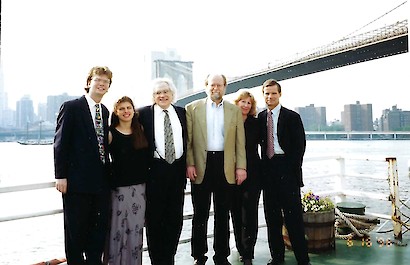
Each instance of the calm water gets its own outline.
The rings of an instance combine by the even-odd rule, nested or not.
[[[42,217],[0,223],[0,264],[29,264],[64,256],[63,231],[62,214],[52,216]],[[400,191],[401,198],[406,199],[410,197],[410,183],[408,170],[410,158],[410,141],[308,141],[307,146],[306,158],[310,157],[340,155],[347,158],[358,157],[382,160],[387,157],[396,157],[398,164]],[[25,146],[14,143],[0,143],[0,186],[6,186],[53,181],[53,153],[52,146]],[[45,190],[0,194],[0,216],[5,216],[61,208],[61,195],[53,188]],[[387,162],[374,163],[359,161],[347,161],[346,166],[347,173],[363,174],[386,175],[387,169]],[[331,161],[304,163],[304,173],[306,177],[310,175],[320,175],[331,172],[336,172],[338,165]],[[350,188],[376,192],[387,191],[389,186],[385,180],[365,182],[353,178],[348,181]],[[328,179],[313,179],[305,178],[305,190],[327,190],[332,188],[333,182]],[[375,212],[390,212],[389,203],[371,202],[366,202],[366,211]],[[186,238],[190,233],[190,221],[185,221],[182,238]],[[190,211],[190,198],[186,199],[186,212]]]

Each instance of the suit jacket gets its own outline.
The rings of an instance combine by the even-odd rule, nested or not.
[[[104,138],[105,154],[107,163],[103,164],[100,159],[97,137],[93,121],[86,98],[83,96],[79,98],[62,103],[57,119],[57,123],[54,140],[54,153],[55,179],[67,178],[67,192],[96,193],[107,192],[109,189],[109,167],[108,144],[108,120],[109,112],[107,108],[101,104],[104,133]]]
[[[305,152],[306,144],[305,132],[302,121],[299,114],[284,107],[281,107],[278,119],[277,130],[278,141],[290,164],[292,172],[296,178],[295,182],[301,187],[303,186],[302,169],[303,157]],[[260,135],[262,159],[266,161],[268,159],[266,154],[267,144],[267,110],[265,109],[258,115],[261,137]]]
[[[139,120],[144,128],[144,132],[147,139],[149,145],[149,149],[150,157],[153,158],[156,147],[155,146],[155,139],[154,116],[154,105],[152,105],[143,107],[138,110],[139,114]],[[183,149],[183,155],[181,158],[182,160],[186,159],[187,127],[185,109],[181,107],[177,106],[171,105],[175,110],[179,118],[182,127]]]
[[[244,130],[244,126],[241,111],[237,106],[225,101],[223,102],[224,111],[224,170],[226,179],[229,184],[236,184],[235,171],[238,168],[246,169],[245,135]],[[195,101],[186,106],[187,124],[188,130],[187,165],[190,166],[195,165],[197,176],[193,184],[201,184],[204,178],[206,166],[207,150],[207,132],[206,109],[206,99],[201,99],[196,101]]]

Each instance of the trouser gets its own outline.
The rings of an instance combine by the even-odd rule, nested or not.
[[[65,251],[68,265],[80,265],[84,264],[91,265],[98,265],[102,264],[102,257],[108,225],[109,217],[109,205],[110,201],[109,192],[102,194],[94,194],[68,193],[63,195],[64,222],[65,234]]]
[[[169,265],[174,264],[174,257],[176,253],[183,223],[183,216],[184,192],[186,181],[185,172],[186,168],[184,159],[177,160],[172,164],[168,164],[164,159],[155,159],[152,168],[149,181],[147,183],[147,203],[146,216],[147,238],[148,249],[152,265],[158,265],[162,264]]]
[[[192,251],[192,255],[195,259],[204,257],[208,250],[207,241],[207,226],[211,202],[211,197],[213,193],[214,217],[214,242],[213,246],[215,254],[213,259],[217,262],[226,260],[230,253],[229,242],[230,233],[229,228],[229,212],[231,205],[234,185],[228,184],[224,173],[224,156],[223,152],[208,152],[207,157],[207,162],[203,184],[192,184],[192,199],[194,214],[192,222],[192,239],[191,243]]]
[[[244,183],[240,186],[236,186],[234,199],[232,203],[232,220],[236,245],[239,254],[245,259],[254,259],[254,248],[256,243],[258,230],[258,208],[261,191],[259,185],[245,185],[248,183]]]
[[[265,182],[263,195],[265,216],[268,232],[268,240],[272,258],[279,258],[284,257],[285,247],[281,230],[284,222],[288,231],[294,254],[299,264],[305,264],[309,262],[307,243],[305,236],[303,217],[303,212],[301,202],[300,188],[296,184],[295,177],[292,173],[292,167],[286,157],[280,156],[274,157],[270,160],[265,162],[266,168]]]

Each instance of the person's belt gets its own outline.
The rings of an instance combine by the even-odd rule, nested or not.
[[[208,154],[213,155],[223,154],[225,152],[223,151],[207,151]]]

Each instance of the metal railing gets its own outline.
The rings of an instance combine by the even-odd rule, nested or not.
[[[346,170],[346,158],[339,156],[328,156],[324,157],[307,157],[304,161],[304,167],[310,163],[319,162],[323,165],[323,161],[337,161],[339,165],[338,171],[334,172],[329,172],[325,174],[304,175],[305,183],[309,180],[317,178],[322,179],[334,179],[333,189],[324,191],[315,191],[315,194],[322,196],[328,196],[333,197],[336,203],[345,200],[349,196],[366,198],[372,200],[376,200],[391,201],[392,207],[392,214],[388,215],[381,213],[367,213],[376,217],[393,221],[394,235],[396,239],[401,239],[402,235],[402,226],[399,205],[400,200],[399,195],[399,184],[396,158],[392,157],[381,159],[375,159],[353,158],[351,157],[347,160],[354,160],[366,162],[381,162],[388,163],[387,170],[388,174],[374,175],[358,174],[349,174]],[[372,180],[377,179],[386,180],[389,185],[388,193],[381,193],[369,192],[365,190],[350,190],[346,188],[349,177],[362,178]],[[55,182],[45,182],[33,184],[4,187],[0,187],[0,194],[51,188],[55,186]],[[58,214],[63,212],[62,208],[23,214],[0,217],[0,222],[11,221],[35,217]],[[186,213],[183,220],[188,220],[192,219],[192,213]],[[180,243],[190,242],[190,238],[181,239]],[[186,196],[190,196],[190,190],[188,189]],[[211,216],[214,214],[211,211]]]

